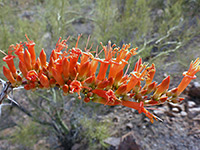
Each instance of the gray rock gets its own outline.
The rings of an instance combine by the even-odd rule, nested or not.
[[[183,117],[187,116],[187,113],[185,111],[181,111],[180,115]]]
[[[193,108],[189,108],[189,112],[193,114],[194,115],[199,114],[200,112],[200,107],[197,107]]]
[[[105,138],[104,142],[112,146],[117,147],[119,146],[120,142],[120,138],[112,137],[110,137],[106,139]]]
[[[130,132],[131,133],[128,133],[121,138],[121,140],[120,144],[118,148],[118,150],[139,150],[141,149],[140,144],[137,136],[136,138],[134,134]]]
[[[196,88],[200,88],[200,83],[198,82],[194,82],[194,85]]]
[[[177,107],[173,107],[175,108],[172,108],[172,112],[177,113],[179,113],[179,109]]]
[[[133,124],[131,123],[127,123],[126,125],[126,129],[129,130],[131,130],[133,128]]]
[[[165,110],[163,109],[156,109],[158,110],[154,110],[153,112],[158,115],[160,114],[164,114]]]
[[[112,121],[117,123],[120,122],[120,117],[119,116],[115,116],[112,120]]]
[[[198,121],[200,121],[200,114],[197,115],[197,116],[193,118],[193,120]]]
[[[188,107],[191,107],[189,108],[196,106],[196,103],[193,101],[188,101]]]

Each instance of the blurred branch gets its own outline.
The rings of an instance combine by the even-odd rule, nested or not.
[[[151,39],[148,41],[147,42],[145,38],[143,46],[137,53],[138,55],[144,51],[145,49],[146,51],[146,46],[158,39],[159,38],[154,38],[152,39]]]
[[[179,49],[182,45],[182,43],[181,42],[177,42],[177,46],[173,49],[172,49],[165,51],[159,53],[150,60],[153,61],[157,58],[164,55],[169,55],[169,53],[174,52]]]
[[[181,24],[183,20],[180,20],[182,21],[178,24],[180,25],[175,26],[168,30],[166,35],[158,39],[159,38],[153,38],[148,41],[147,42],[145,38],[145,40],[143,46],[137,54],[139,54],[143,52],[149,44],[154,43],[153,45],[158,45],[156,46],[157,48],[159,44],[160,47],[167,45],[175,45],[177,46],[173,49],[167,50],[168,51],[158,52],[154,53],[155,56],[150,60],[152,61],[159,57],[164,55],[168,55],[169,53],[174,52],[179,49],[182,45],[182,42],[172,41],[168,41],[164,43],[161,44],[161,42],[168,38],[169,37],[170,37],[173,32],[181,27]]]
[[[42,125],[53,126],[53,124],[49,122],[39,119],[31,114],[29,111],[21,106],[17,105],[14,103],[12,103],[12,106],[16,107],[18,109],[31,118],[33,121],[38,123]]]
[[[159,43],[170,36],[172,32],[179,28],[180,28],[180,26],[181,24],[178,25],[173,27],[167,31],[167,34],[156,41],[155,44],[158,44]]]

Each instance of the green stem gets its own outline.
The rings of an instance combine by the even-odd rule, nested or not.
[[[69,133],[69,129],[62,119],[61,118],[60,114],[57,110],[55,116],[56,117],[56,121],[61,128],[63,132],[64,130],[64,134],[67,135]]]

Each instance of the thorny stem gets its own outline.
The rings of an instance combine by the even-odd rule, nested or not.
[[[41,113],[44,112],[45,112],[46,115],[52,120],[52,124],[54,128],[58,134],[59,136],[59,133],[63,135],[67,135],[69,133],[69,129],[62,119],[61,116],[61,111],[59,109],[52,108],[52,105],[48,105],[50,109],[52,109],[54,112],[53,114],[52,114],[46,110],[43,106],[38,107],[38,105],[33,103],[34,102],[30,101],[31,104],[35,106],[35,108],[39,109]],[[56,93],[57,90],[52,89],[52,94],[53,98],[51,99],[54,101],[52,101],[46,97],[45,98],[47,101],[48,99],[49,104],[53,104],[53,106],[54,108],[54,105],[58,102],[56,101],[60,98],[57,98],[57,95],[60,95]],[[36,94],[40,96],[42,95],[38,94]],[[45,97],[43,96],[42,96],[43,98]]]
[[[32,119],[32,121],[36,122],[42,125],[52,126],[58,134],[59,136],[59,133],[65,136],[66,135],[69,133],[69,129],[62,119],[61,118],[60,112],[57,109],[54,116],[50,115],[43,107],[42,110],[37,105],[30,101],[30,102],[34,107],[39,108],[37,109],[41,111],[39,112],[44,112],[51,118],[52,122],[45,121],[40,119],[38,119],[38,117],[33,116],[33,114],[31,113],[26,109],[16,103],[12,101],[11,102],[11,106],[15,107],[28,116]],[[12,85],[8,82],[6,82],[1,79],[1,80],[3,87],[3,88],[0,94],[0,102],[1,106],[4,106],[6,104],[3,104],[3,100],[7,98],[11,91],[12,93],[13,89]]]
[[[56,111],[55,118],[58,123],[63,131],[64,131],[64,135],[67,135],[69,133],[69,129],[62,119],[61,118],[60,112]]]
[[[13,106],[17,108],[31,118],[33,119],[31,120],[40,124],[49,126],[53,126],[53,124],[49,122],[41,120],[31,114],[29,111],[22,107],[14,103],[12,103],[12,107]]]

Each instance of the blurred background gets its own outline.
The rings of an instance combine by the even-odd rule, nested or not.
[[[200,0],[88,0],[0,0],[0,49],[7,52],[9,45],[26,41],[25,34],[36,43],[35,47],[37,56],[43,47],[48,55],[54,47],[59,37],[66,39],[70,36],[68,43],[70,48],[75,45],[78,35],[82,34],[79,44],[80,49],[84,49],[87,42],[88,36],[90,36],[89,46],[93,43],[93,50],[103,42],[104,46],[110,40],[118,46],[122,46],[122,44],[131,43],[132,47],[138,47],[138,54],[129,61],[131,69],[140,56],[146,62],[155,63],[157,70],[155,80],[159,82],[167,75],[171,75],[171,88],[177,86],[182,78],[182,72],[188,69],[190,62],[200,56]],[[187,99],[181,104],[177,105],[167,104],[152,110],[152,112],[162,118],[164,122],[156,122],[152,125],[145,116],[127,108],[119,107],[109,107],[91,103],[86,104],[77,99],[75,95],[64,97],[58,89],[54,89],[47,91],[26,91],[22,89],[14,92],[13,97],[24,108],[10,107],[3,108],[0,120],[0,150],[22,150],[54,149],[61,150],[65,149],[80,150],[84,149],[93,150],[109,149],[112,150],[118,149],[122,150],[157,149],[186,149],[195,150],[200,149],[200,105],[198,92],[200,92],[200,78],[198,77],[189,87],[183,95]],[[3,61],[0,61],[0,68],[4,65]],[[0,60],[4,55],[0,53]],[[0,77],[4,79],[2,71]],[[199,72],[196,76],[200,76]]]

